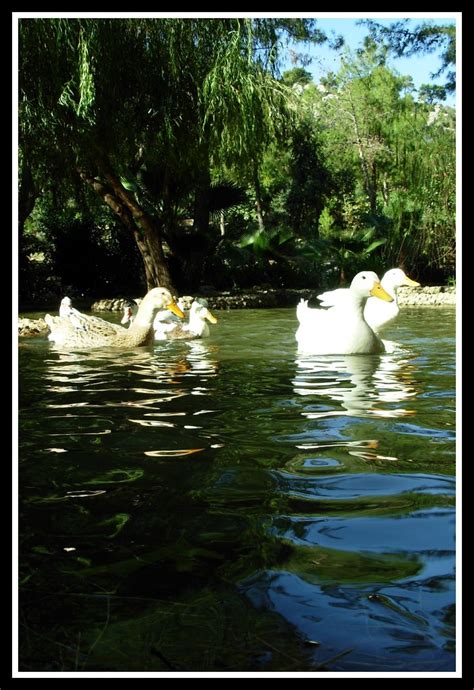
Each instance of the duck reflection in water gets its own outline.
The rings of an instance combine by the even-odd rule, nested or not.
[[[399,404],[408,401],[417,394],[415,369],[406,353],[393,343],[386,341],[387,351],[384,355],[339,355],[331,356],[299,355],[296,360],[296,372],[293,380],[294,392],[307,398],[308,403],[301,413],[306,419],[315,420],[334,417],[381,418],[398,418],[413,415],[415,411]],[[341,441],[339,437],[330,442],[301,444],[297,446],[300,450],[313,451],[319,448],[324,448],[345,446],[352,447],[348,452],[365,460],[396,460],[395,457],[376,453],[379,443],[378,439],[364,439]]]
[[[210,344],[197,340],[190,340],[185,342],[188,351],[186,357],[186,359],[190,366],[192,373],[207,376],[216,376],[218,368],[218,345]]]
[[[85,394],[85,399],[89,398],[90,393],[118,392],[126,383],[126,389],[131,392],[150,395],[150,402],[165,385],[167,398],[190,394],[204,394],[199,392],[204,390],[199,384],[206,381],[208,377],[217,375],[218,365],[216,354],[216,346],[205,344],[199,341],[184,341],[181,347],[157,347],[151,353],[148,349],[138,348],[127,351],[118,351],[111,349],[88,351],[69,351],[56,347],[53,354],[47,359],[48,391],[55,393],[66,393]],[[197,377],[196,386],[190,389],[182,384],[183,378],[188,376]],[[143,400],[139,401],[128,400],[120,402],[114,401],[115,405],[141,405],[147,402]],[[83,405],[92,406],[94,401],[89,400]],[[155,388],[157,384],[161,385],[159,391]],[[100,401],[106,407],[108,401]]]
[[[361,416],[398,417],[413,414],[413,410],[392,406],[394,404],[406,401],[417,394],[414,365],[410,364],[410,357],[393,343],[385,340],[385,346],[391,350],[381,355],[336,355],[322,356],[307,354],[299,354],[295,360],[296,371],[293,383],[295,393],[304,396],[326,396],[340,405],[338,410],[333,404],[330,409],[304,414],[309,418],[315,418],[345,415]]]

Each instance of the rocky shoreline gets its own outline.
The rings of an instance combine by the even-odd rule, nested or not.
[[[456,288],[452,286],[427,286],[418,288],[414,287],[403,287],[399,288],[397,293],[398,303],[401,306],[456,306]]]
[[[217,310],[295,307],[301,298],[309,300],[311,306],[318,306],[317,294],[321,294],[321,289],[270,289],[264,289],[238,292],[198,293],[195,297],[203,297],[207,300],[210,309]],[[456,306],[456,288],[448,286],[428,286],[419,288],[403,287],[398,290],[398,301],[400,306],[420,306],[425,307]],[[43,319],[18,318],[18,334],[23,337],[46,335],[49,329]],[[128,299],[122,298],[96,300],[90,307],[93,312],[113,311],[121,312]],[[136,298],[135,302],[140,303],[140,298]]]
[[[295,307],[301,298],[309,300],[314,307],[318,305],[317,295],[321,293],[321,288],[313,289],[270,289],[265,289],[236,292],[197,293],[196,297],[204,297],[208,302],[209,308],[218,310],[225,309],[245,309]],[[412,306],[454,306],[456,302],[456,288],[445,286],[428,286],[419,288],[403,287],[398,289],[398,301],[401,306],[407,305]],[[91,305],[91,311],[121,311],[127,300],[115,298],[98,300]],[[135,301],[140,302],[139,297]]]
[[[49,328],[43,318],[38,319],[20,318],[18,320],[18,335],[24,337],[29,337],[36,336],[45,335],[49,332]]]

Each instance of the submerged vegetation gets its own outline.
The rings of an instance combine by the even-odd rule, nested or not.
[[[397,264],[424,283],[455,279],[455,110],[443,104],[444,92],[426,88],[416,91],[410,77],[400,75],[388,66],[389,51],[429,50],[448,41],[443,58],[446,68],[454,63],[454,33],[441,26],[424,29],[401,47],[402,25],[382,34],[372,25],[373,35],[355,55],[346,50],[339,70],[316,83],[303,66],[280,72],[285,39],[316,44],[328,41],[313,19],[19,19],[19,235],[20,305],[44,302],[65,292],[86,298],[143,293],[158,283],[182,294],[210,285],[220,290],[255,286],[302,287],[340,283],[368,265],[378,272]],[[454,88],[452,72],[447,89]]]

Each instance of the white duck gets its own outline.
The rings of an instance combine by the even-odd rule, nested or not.
[[[155,318],[154,326],[159,325],[155,330],[155,339],[162,340],[188,339],[208,337],[210,333],[208,322],[213,324],[217,323],[217,318],[209,311],[206,300],[202,299],[195,299],[192,304],[189,313],[189,319],[188,323],[174,323],[169,320],[165,323],[162,320],[158,322]]]
[[[180,319],[166,309],[158,311],[154,319],[153,328],[155,332],[155,339],[159,340],[163,340],[167,339],[167,334],[176,328],[177,325],[181,323]],[[190,296],[181,296],[177,301],[177,306],[184,312],[185,316],[189,311],[193,301],[194,301],[194,297]]]
[[[386,272],[381,280],[381,284],[385,291],[393,298],[392,302],[382,301],[372,296],[367,300],[364,311],[364,317],[366,321],[373,330],[377,332],[399,315],[399,308],[397,298],[397,289],[402,286],[408,286],[417,287],[421,285],[407,276],[401,268],[394,268]],[[343,300],[348,298],[349,292],[349,288],[339,288],[339,289],[328,291],[318,295],[318,299],[321,300],[321,306],[326,307],[332,307],[339,303]]]
[[[70,298],[66,296],[61,301],[59,311],[59,316],[68,319],[75,329],[83,331],[88,331],[94,323],[98,327],[105,321],[99,317],[88,315],[82,313],[72,306],[72,302]],[[122,330],[119,325],[110,323],[110,328],[115,329],[118,333]],[[49,340],[53,340],[51,333],[48,336]]]
[[[336,304],[329,309],[313,309],[308,307],[307,300],[301,300],[297,307],[297,317],[300,325],[295,335],[299,350],[321,355],[330,354],[364,354],[377,353],[385,351],[383,343],[366,322],[364,318],[364,309],[367,299],[372,296],[390,302],[394,299],[384,290],[376,273],[369,271],[364,271],[357,274],[353,279],[344,299],[338,300]]]
[[[64,318],[68,318],[73,326],[81,330],[86,330],[85,324],[84,322],[85,316],[81,314],[78,310],[72,307],[72,302],[69,297],[65,296],[60,303],[59,312],[59,316]]]
[[[160,287],[151,289],[141,302],[134,320],[128,329],[96,317],[89,317],[78,312],[80,316],[85,320],[80,322],[85,328],[78,328],[73,324],[68,316],[55,317],[48,314],[44,318],[50,329],[49,339],[59,345],[73,349],[99,347],[107,346],[131,348],[149,344],[153,341],[153,321],[157,310],[165,307],[179,316],[184,317],[183,313],[173,301],[171,294],[167,289]]]

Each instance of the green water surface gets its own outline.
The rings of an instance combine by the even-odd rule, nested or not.
[[[455,314],[453,308],[406,308],[383,333],[388,352],[381,355],[299,357],[294,336],[297,325],[294,309],[216,311],[219,320],[208,339],[157,343],[149,348],[68,352],[57,349],[45,338],[19,339],[19,669],[25,671],[237,671],[241,670],[448,671],[455,669]],[[104,316],[118,323],[120,314]]]

